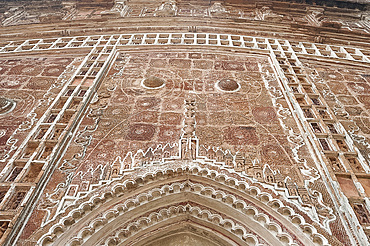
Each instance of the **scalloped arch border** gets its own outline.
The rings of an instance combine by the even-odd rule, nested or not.
[[[286,226],[290,232],[299,230],[301,235],[293,234],[302,241],[305,234],[313,244],[322,245],[330,245],[324,236],[320,234],[314,226],[306,222],[302,215],[296,213],[293,208],[285,205],[278,199],[274,198],[268,192],[262,191],[259,187],[252,185],[245,181],[240,181],[233,177],[226,175],[227,171],[222,173],[210,169],[197,166],[184,166],[176,169],[169,168],[139,175],[134,179],[125,179],[125,176],[104,186],[99,190],[92,191],[85,197],[76,200],[75,203],[69,206],[63,216],[50,228],[48,233],[41,237],[38,241],[38,245],[50,245],[59,240],[66,231],[70,230],[72,226],[76,224],[85,216],[89,214],[94,210],[111,200],[122,196],[125,192],[143,184],[163,180],[168,176],[181,175],[186,175],[198,177],[204,177],[231,188],[236,189],[268,206],[291,224]],[[219,190],[215,190],[211,187],[186,181],[182,184],[176,183],[169,185],[165,184],[160,188],[156,188],[147,193],[138,194],[133,198],[128,199],[114,208],[106,211],[101,216],[90,221],[89,225],[81,230],[78,235],[68,240],[71,245],[79,245],[87,240],[88,235],[95,233],[102,227],[113,220],[119,215],[140,206],[144,203],[148,203],[157,197],[162,197],[168,194],[186,191],[196,193],[213,199],[217,199],[229,205],[230,208],[239,210],[249,214],[253,214],[253,218],[263,224],[267,229],[278,233],[283,231],[280,225],[270,220],[269,216],[260,212],[232,194],[228,194]],[[294,241],[292,237],[285,233],[280,233],[280,235],[288,245],[294,245]],[[241,238],[250,238],[243,232]],[[207,216],[211,218],[215,216]]]

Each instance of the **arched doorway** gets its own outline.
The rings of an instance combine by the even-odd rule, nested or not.
[[[252,183],[235,173],[231,173],[225,169],[206,165],[202,167],[195,163],[183,163],[181,167],[173,168],[174,163],[166,163],[155,171],[140,175],[140,171],[126,175],[89,193],[86,197],[76,201],[74,205],[69,206],[62,215],[49,225],[49,233],[40,238],[39,244],[44,245],[204,245],[255,245],[259,244],[274,245],[327,245],[326,239],[318,233],[315,227],[306,222],[304,215],[295,212],[293,207],[289,207],[283,198],[260,186]]]

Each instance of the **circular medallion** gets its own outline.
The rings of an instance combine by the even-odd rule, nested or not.
[[[222,79],[216,83],[216,87],[220,90],[226,92],[234,92],[240,89],[240,84],[234,80],[233,79],[225,78],[226,79]]]
[[[148,76],[150,77],[146,78],[142,81],[142,85],[144,88],[151,89],[157,89],[161,88],[165,86],[165,81],[162,79],[155,76]]]
[[[15,108],[16,103],[13,100],[1,97],[0,98],[0,114],[5,114],[11,111]]]

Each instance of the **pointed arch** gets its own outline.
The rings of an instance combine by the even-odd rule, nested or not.
[[[61,214],[57,218],[50,226],[48,234],[42,236],[38,241],[39,245],[146,245],[146,242],[160,241],[164,238],[177,234],[184,234],[213,242],[217,245],[254,245],[258,244],[279,245],[328,245],[325,237],[318,233],[316,228],[305,221],[303,216],[295,212],[295,209],[286,205],[281,197],[243,178],[220,167],[208,166],[200,167],[190,163],[173,168],[174,164],[168,163],[149,173],[141,174],[143,170],[138,170],[89,193],[86,197],[77,200]]]

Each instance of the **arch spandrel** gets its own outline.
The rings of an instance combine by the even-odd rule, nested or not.
[[[231,175],[227,170],[222,168],[217,171],[191,165],[172,169],[159,169],[155,172],[132,179],[125,176],[88,194],[86,198],[78,200],[57,219],[50,224],[49,233],[41,237],[38,243],[42,245],[58,245],[71,243],[75,245],[93,245],[98,242],[109,242],[113,245],[131,245],[127,242],[134,242],[140,245],[140,241],[145,239],[147,234],[152,238],[156,238],[155,233],[145,233],[152,231],[160,231],[164,236],[171,224],[180,221],[209,228],[216,238],[220,237],[219,233],[235,244],[242,245],[257,243],[266,243],[270,245],[304,245],[327,244],[326,238],[319,234],[316,228],[305,221],[304,216],[294,212],[295,208],[284,205],[284,199],[280,196],[236,175]]]

